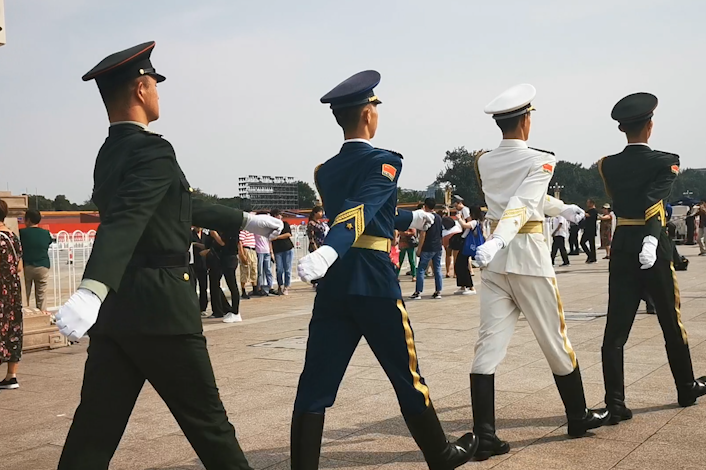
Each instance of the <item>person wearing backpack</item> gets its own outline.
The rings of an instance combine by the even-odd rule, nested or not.
[[[464,232],[460,235],[464,236],[463,241],[463,245],[457,256],[454,269],[456,273],[458,290],[453,294],[460,295],[475,295],[476,293],[472,279],[469,264],[469,259],[474,257],[476,249],[485,241],[483,236],[482,229],[483,211],[477,206],[471,206],[469,214],[468,221],[459,218],[459,222]]]

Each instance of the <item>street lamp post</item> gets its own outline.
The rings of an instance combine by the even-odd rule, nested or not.
[[[554,197],[558,199],[560,199],[560,194],[561,192],[564,188],[564,186],[558,184],[558,182],[556,182],[548,189],[551,189],[554,193]]]

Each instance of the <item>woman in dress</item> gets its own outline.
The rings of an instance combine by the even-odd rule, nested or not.
[[[610,204],[603,204],[603,214],[599,216],[600,224],[600,232],[601,248],[606,249],[606,255],[603,259],[610,259],[610,246],[612,241],[613,225],[614,214],[611,210]]]
[[[8,363],[7,372],[4,380],[0,381],[0,389],[17,389],[19,386],[16,375],[22,351],[23,328],[22,305],[22,296],[20,280],[22,250],[18,237],[4,224],[4,220],[8,213],[8,207],[6,202],[0,200],[0,363]]]

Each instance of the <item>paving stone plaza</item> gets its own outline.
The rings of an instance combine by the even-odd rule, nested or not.
[[[690,408],[679,408],[656,316],[646,315],[642,304],[626,348],[627,401],[636,416],[617,426],[601,428],[580,439],[568,439],[563,408],[552,375],[526,321],[520,319],[506,359],[497,372],[497,434],[512,445],[511,453],[461,468],[510,470],[549,469],[704,469],[706,399]],[[254,299],[241,302],[244,323],[226,324],[207,318],[204,325],[222,399],[251,465],[256,469],[289,470],[289,425],[298,377],[303,365],[307,332],[314,295],[313,289],[298,283],[289,297]],[[0,468],[18,470],[55,470],[79,397],[88,340],[67,348],[26,354],[19,368],[20,390],[0,391]],[[367,345],[361,342],[350,365],[333,408],[327,413],[320,469],[395,469],[414,470],[427,468],[402,419],[392,387]],[[445,279],[443,300],[431,300],[432,280],[427,279],[425,299],[406,302],[415,333],[420,365],[446,433],[456,437],[472,429],[468,377],[479,320],[479,297],[454,295],[454,279]],[[581,366],[589,406],[601,404],[604,394],[600,354],[608,291],[607,260],[588,266],[577,255],[569,268],[556,268],[571,341]],[[154,390],[145,385],[110,469],[122,470],[155,469],[192,470],[203,468],[168,410]],[[697,257],[696,247],[679,247],[691,261],[688,271],[677,273],[681,289],[682,317],[688,333],[696,376],[706,375],[706,257]],[[414,289],[409,277],[402,277],[403,293],[408,296]]]

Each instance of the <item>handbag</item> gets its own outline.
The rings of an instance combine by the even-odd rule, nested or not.
[[[486,242],[485,241],[481,228],[481,224],[477,223],[476,227],[472,230],[470,232],[466,238],[465,238],[463,247],[461,251],[462,255],[472,257],[470,258],[475,258],[476,253],[479,246]]]

